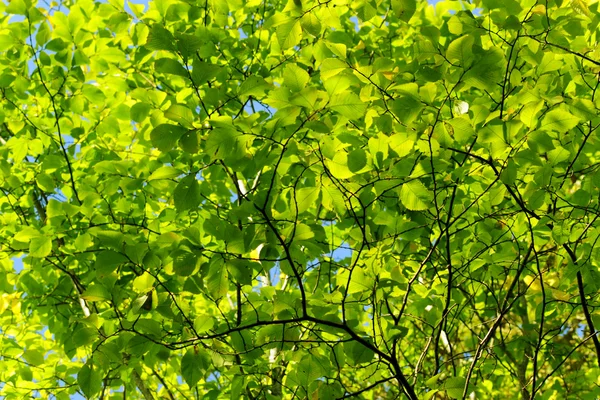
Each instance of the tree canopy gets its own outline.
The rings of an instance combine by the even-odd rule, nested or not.
[[[600,85],[599,8],[597,0],[500,0],[442,1],[434,6],[418,0],[211,0],[201,1],[153,0],[148,6],[120,1],[67,0],[57,3],[11,0],[0,7],[0,398],[207,399],[350,398],[466,399],[480,398],[597,399],[600,395],[600,272],[600,134]]]

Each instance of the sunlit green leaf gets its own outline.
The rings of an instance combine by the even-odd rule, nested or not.
[[[579,118],[568,112],[560,108],[556,108],[549,112],[544,116],[540,125],[540,129],[548,130],[551,131],[566,132],[570,130],[576,126],[579,122]]]
[[[361,118],[364,114],[366,110],[366,105],[362,102],[358,96],[350,92],[342,93],[331,96],[329,107],[333,110],[338,112],[347,118],[352,119]]]
[[[52,239],[46,236],[42,236],[40,237],[33,237],[30,242],[29,249],[29,254],[33,257],[43,258],[49,255],[52,250]]]
[[[107,301],[111,299],[110,293],[108,291],[103,285],[92,285],[87,288],[81,296],[85,300],[94,302],[95,301]]]
[[[407,209],[415,211],[422,210],[426,210],[431,207],[432,195],[428,189],[418,180],[412,180],[402,185],[400,192],[400,199],[402,203]]]
[[[159,24],[154,24],[151,29],[145,46],[151,50],[157,50],[176,51],[175,40],[172,34]]]
[[[401,19],[403,21],[408,22],[411,18],[415,12],[417,7],[416,0],[392,0],[392,8],[397,18]]]

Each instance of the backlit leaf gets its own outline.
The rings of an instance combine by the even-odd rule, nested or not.
[[[566,132],[574,128],[579,122],[579,118],[568,112],[560,108],[557,108],[550,111],[544,116],[540,125],[540,129],[552,131]]]
[[[400,199],[406,208],[413,211],[426,210],[431,207],[432,195],[430,191],[418,180],[413,180],[403,184],[400,190]]]
[[[153,146],[164,152],[172,149],[177,143],[180,138],[186,131],[186,129],[182,127],[177,125],[167,124],[161,124],[152,130],[150,135],[152,142]]]

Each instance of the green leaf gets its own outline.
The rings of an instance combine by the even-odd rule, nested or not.
[[[503,169],[500,175],[500,178],[503,183],[507,185],[511,185],[514,184],[517,178],[517,169],[516,165],[513,160],[509,160],[506,167]]]
[[[402,123],[407,124],[411,124],[419,114],[424,107],[419,100],[413,97],[409,96],[400,96],[392,102],[390,108]]]
[[[115,251],[109,250],[105,250],[100,252],[96,256],[96,261],[94,265],[94,270],[95,268],[97,274],[101,275],[107,275],[111,273],[116,270],[118,266],[128,261],[127,257],[122,254]]]
[[[181,375],[186,383],[191,387],[195,387],[200,380],[205,374],[205,372],[209,365],[208,356],[206,353],[207,350],[203,348],[199,348],[195,347],[195,348],[188,350],[181,359]]]
[[[180,33],[176,33],[175,35],[177,43],[177,47],[179,51],[183,56],[186,60],[187,59],[192,56],[204,45],[205,41],[204,39],[195,35],[186,34]]]
[[[349,294],[359,293],[364,292],[369,292],[373,290],[374,280],[370,276],[366,275],[363,269],[359,267],[355,267],[352,272],[351,279],[347,289]]]
[[[175,178],[181,175],[181,171],[171,166],[164,166],[157,169],[148,177],[148,181],[156,180],[169,179]]]
[[[33,237],[30,242],[29,247],[29,256],[39,258],[44,258],[51,254],[52,248],[52,241],[50,237],[46,236],[42,236],[40,237]]]
[[[308,354],[300,361],[295,369],[295,376],[289,380],[293,380],[295,384],[304,387],[308,387],[312,383],[318,378],[325,374],[323,366],[323,361],[312,355]]]
[[[103,285],[95,284],[97,285],[92,285],[87,288],[81,296],[85,300],[93,302],[100,301],[111,301],[111,296],[107,289]]]
[[[322,29],[322,25],[318,17],[313,12],[309,12],[304,14],[300,21],[302,29],[312,35],[316,37],[320,35]]]
[[[6,88],[10,87],[11,83],[13,83],[15,80],[16,79],[14,75],[5,73],[1,75],[0,76],[0,87],[2,88]]]
[[[489,195],[490,203],[492,206],[496,206],[501,204],[505,197],[507,193],[507,188],[503,185],[496,185],[498,186],[494,188],[489,191]]]
[[[403,184],[400,191],[400,199],[403,205],[408,209],[412,211],[420,211],[430,209],[433,197],[430,191],[418,180],[413,180]]]
[[[382,168],[385,160],[388,158],[390,138],[379,133],[376,137],[371,137],[368,142],[369,150],[373,158],[373,162],[378,168]]]
[[[11,0],[6,8],[6,13],[11,14],[22,15],[26,16],[27,14],[27,10],[28,6],[26,4],[24,0]]]
[[[155,127],[152,131],[150,135],[153,146],[157,148],[162,152],[166,152],[174,148],[181,136],[188,131],[181,126],[169,124],[162,124]]]
[[[572,101],[569,108],[572,112],[578,117],[585,121],[589,121],[594,119],[598,117],[598,112],[594,104],[591,100],[583,98],[577,98]]]
[[[296,241],[306,241],[310,240],[314,238],[315,234],[311,227],[305,224],[298,224],[295,226],[294,239]]]
[[[200,140],[201,142],[200,134],[198,130],[190,130],[183,135],[180,139],[179,144],[182,150],[188,153],[194,154],[199,152],[200,148]]]
[[[327,160],[326,165],[333,176],[338,179],[346,179],[351,178],[354,174],[348,167],[348,154],[342,151],[335,154],[332,160]]]
[[[555,165],[562,162],[566,161],[570,159],[570,151],[562,147],[558,147],[548,152],[548,160],[550,164],[551,165]]]
[[[106,97],[102,90],[94,86],[90,85],[84,85],[82,89],[82,93],[87,100],[93,104],[100,105],[105,103]]]
[[[193,67],[191,75],[193,80],[195,84],[200,85],[204,84],[218,75],[222,68],[218,65],[205,62],[201,61],[196,57],[193,62]]]
[[[23,353],[23,357],[27,363],[31,364],[35,366],[42,366],[44,363],[44,355],[41,351],[37,350],[29,349]]]
[[[51,193],[53,193],[55,189],[56,185],[52,177],[47,174],[43,173],[40,173],[36,178],[36,182],[39,188],[46,192]]]
[[[333,95],[330,100],[329,107],[333,110],[341,114],[349,119],[359,119],[363,117],[366,111],[366,107],[365,103],[361,101],[359,97],[353,93],[349,92],[344,92]]]
[[[284,85],[294,92],[298,92],[304,89],[310,78],[308,73],[304,69],[299,67],[295,64],[289,64],[284,71],[283,74],[284,82],[283,80]]]
[[[189,175],[181,180],[175,189],[173,194],[175,206],[178,212],[182,212],[195,209],[199,206],[202,199],[200,187],[194,175]]]
[[[90,233],[95,236],[100,244],[109,248],[120,251],[122,249],[124,241],[124,237],[123,233],[117,231],[103,230],[97,230],[91,231],[90,229]]]
[[[298,211],[299,214],[304,212],[316,204],[316,202],[320,193],[320,189],[317,187],[307,187],[296,190],[295,195]]]
[[[172,256],[173,260],[173,267],[176,274],[180,276],[188,276],[192,275],[198,266],[200,261],[199,257],[193,252],[184,249],[176,251]]]
[[[140,102],[133,105],[130,110],[130,116],[132,120],[139,123],[144,121],[148,116],[152,107],[149,104],[141,102]]]
[[[541,100],[538,101],[533,101],[529,103],[522,109],[519,117],[522,122],[527,126],[533,129],[537,124],[538,120],[536,115],[542,110],[544,102]]]
[[[15,43],[13,39],[10,35],[0,35],[0,51],[6,51],[13,47]]]
[[[344,351],[354,366],[370,362],[374,357],[374,352],[370,349],[363,345],[354,341],[344,343]]]
[[[444,385],[444,389],[449,397],[453,399],[459,399],[463,397],[463,392],[466,381],[465,378],[459,377],[450,377],[445,381]]]
[[[562,132],[562,133],[567,132],[574,128],[579,122],[579,118],[575,116],[567,111],[560,108],[556,108],[547,113],[542,120],[540,125],[540,129],[544,130]]]
[[[174,52],[176,49],[175,40],[172,34],[159,24],[154,24],[151,29],[145,46],[150,50],[161,50],[170,51]]]
[[[405,22],[408,22],[414,14],[416,10],[416,0],[392,0],[392,9],[396,17]]]
[[[226,295],[229,289],[229,285],[228,274],[227,268],[223,267],[222,263],[216,263],[211,265],[210,271],[207,280],[207,287],[212,297],[217,299],[222,297]]]
[[[245,155],[245,139],[241,133],[230,128],[221,128],[219,127],[212,130],[206,142],[205,153],[209,155],[212,160],[221,159],[235,158],[239,159]]]
[[[474,43],[474,39],[471,35],[466,35],[456,39],[450,43],[446,52],[446,56],[450,62],[455,62],[460,66],[464,68],[470,67],[474,59],[472,48]]]
[[[535,210],[542,208],[544,206],[546,198],[546,191],[542,190],[537,190],[529,196],[528,201],[528,206],[530,209]]]
[[[253,277],[254,272],[251,263],[247,261],[239,259],[234,259],[227,262],[227,267],[231,275],[237,283],[244,285],[251,285]]]
[[[215,321],[216,320],[212,317],[204,315],[202,315],[195,319],[194,326],[197,332],[202,333],[207,332],[213,329]]]
[[[88,233],[83,233],[76,238],[74,244],[76,249],[80,251],[84,251],[88,249],[93,243],[92,236]]]
[[[276,35],[279,45],[282,50],[286,50],[297,45],[300,41],[302,36],[302,30],[299,19],[294,18],[290,18],[290,19],[276,28]]]
[[[145,271],[143,274],[135,278],[132,285],[133,289],[136,293],[148,293],[154,287],[156,280],[152,275]]]
[[[94,367],[94,365],[88,362],[80,369],[77,375],[77,382],[82,391],[85,396],[89,398],[93,398],[96,394],[100,392],[102,385],[102,377],[100,372],[97,367]]]
[[[267,90],[271,87],[262,77],[256,76],[250,76],[243,82],[239,89],[239,96],[253,96],[256,98],[262,98]]]
[[[321,78],[325,84],[328,79],[338,76],[348,69],[348,65],[341,60],[333,58],[329,58],[322,61],[320,68],[320,72]]]
[[[188,73],[184,67],[180,63],[173,59],[169,58],[162,58],[155,61],[155,68],[157,72],[168,74],[176,75],[184,77],[188,77]]]
[[[192,112],[187,106],[179,104],[172,104],[169,108],[164,114],[166,118],[170,119],[188,128],[193,128],[194,116]]]
[[[405,135],[401,134],[395,134],[389,137],[389,148],[396,153],[399,158],[405,157],[411,153],[414,146],[414,140],[410,139]]]

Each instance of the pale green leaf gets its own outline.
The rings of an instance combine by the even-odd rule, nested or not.
[[[413,211],[420,211],[430,209],[433,198],[432,194],[419,180],[413,180],[402,185],[400,192],[400,199],[406,208]]]
[[[344,92],[333,95],[330,100],[329,107],[333,110],[340,113],[344,116],[349,119],[359,119],[363,117],[366,111],[367,106],[358,96],[353,93],[349,92]]]
[[[187,106],[180,104],[172,104],[169,108],[164,114],[166,118],[170,119],[188,128],[193,128],[194,115],[191,110]]]
[[[302,30],[301,25],[299,20],[295,18],[290,18],[288,21],[276,27],[276,34],[279,45],[282,50],[286,50],[297,45],[300,41],[302,37]]]
[[[299,214],[304,212],[316,204],[316,202],[320,193],[320,189],[317,187],[304,187],[306,188],[301,188],[295,191],[297,206]]]
[[[474,42],[474,38],[468,34],[464,36],[460,37],[451,42],[446,51],[446,56],[449,61],[456,63],[460,66],[464,68],[468,68],[472,64],[474,57],[472,49]]]
[[[417,5],[416,0],[392,0],[392,9],[396,17],[403,21],[408,22],[414,14],[416,10]]]
[[[228,270],[220,264],[212,264],[207,280],[207,287],[211,295],[215,298],[220,298],[226,295],[229,289]]]
[[[540,129],[545,130],[563,132],[567,132],[574,128],[579,122],[579,118],[565,110],[560,108],[556,108],[547,113],[543,118],[540,125]]]
[[[85,300],[93,302],[100,301],[111,301],[111,296],[107,289],[103,285],[97,284],[96,285],[92,285],[87,288],[81,296]]]
[[[289,64],[285,69],[283,73],[284,85],[294,92],[298,92],[304,89],[310,78],[308,73],[304,69],[300,67],[295,64]]]
[[[521,121],[529,128],[534,128],[537,124],[538,120],[537,115],[542,109],[544,103],[542,99],[537,101],[533,101],[525,105],[521,111],[519,116]]]
[[[164,166],[157,169],[148,177],[148,181],[156,180],[169,179],[175,178],[180,175],[181,175],[181,171],[171,166]]]
[[[133,284],[132,286],[135,292],[140,294],[149,292],[154,286],[156,279],[152,275],[145,271],[143,274],[137,277],[133,280]]]
[[[40,236],[38,237],[33,237],[30,242],[29,247],[29,255],[33,257],[40,258],[46,257],[51,254],[52,248],[52,241],[50,237],[46,236]]]
[[[463,377],[451,377],[446,380],[444,384],[444,388],[448,396],[453,399],[459,399],[463,397],[463,392],[466,381]]]

